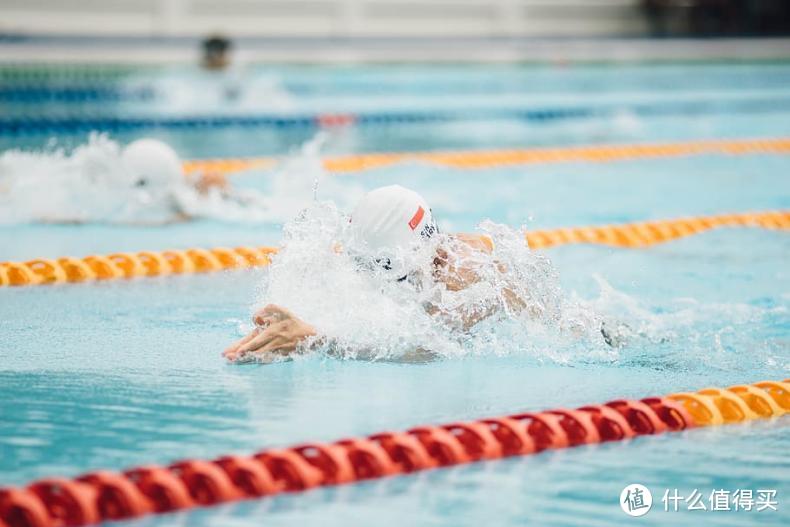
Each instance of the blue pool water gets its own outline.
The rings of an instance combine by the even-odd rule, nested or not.
[[[648,249],[620,250],[596,246],[566,246],[545,251],[559,272],[563,293],[638,330],[627,346],[614,352],[584,340],[557,353],[501,338],[497,346],[474,355],[419,364],[342,360],[316,356],[280,364],[232,366],[221,360],[220,351],[239,334],[269,275],[263,270],[0,291],[0,484],[20,484],[45,475],[74,475],[98,467],[117,469],[138,464],[217,455],[449,421],[771,379],[790,378],[790,237],[784,232],[751,229],[721,229]],[[654,491],[654,510],[638,521],[652,525],[786,525],[790,519],[790,419],[701,430],[486,463],[143,520],[129,525],[425,525],[609,525],[629,522],[617,503],[621,489],[629,483],[640,482]],[[347,210],[365,190],[394,181],[423,192],[446,231],[470,231],[485,217],[515,227],[539,228],[790,208],[790,155],[703,156],[593,164],[559,163],[469,171],[412,163],[352,175],[323,178],[317,194]],[[297,110],[386,110],[393,105],[423,111],[443,104],[493,106],[498,92],[527,105],[555,104],[561,95],[578,105],[593,105],[608,97],[650,101],[691,93],[705,98],[720,90],[736,103],[755,96],[790,97],[790,68],[781,64],[611,67],[437,69],[319,68],[261,72],[277,78]],[[609,116],[575,122],[481,121],[356,127],[332,136],[327,151],[471,148],[724,137],[790,136],[790,107],[771,112]],[[312,175],[284,175],[271,171],[250,171],[233,182],[275,196],[282,202],[281,217],[266,224],[242,224],[207,220],[161,227],[17,224],[0,226],[0,260],[146,249],[280,244],[282,224],[312,200]],[[312,131],[231,129],[152,130],[173,143],[185,157],[287,154]],[[685,496],[696,488],[707,496],[713,489],[777,489],[778,512],[663,512],[663,490],[676,488]],[[189,72],[146,72],[101,82],[155,87],[190,78]],[[84,112],[91,102],[13,103],[14,111],[53,115]],[[49,134],[0,135],[0,148],[46,146]],[[90,112],[136,112],[143,102],[120,98]],[[54,134],[65,144],[80,144],[86,136],[66,132]],[[201,111],[219,114],[225,110],[219,103]],[[143,131],[113,134],[124,141]],[[340,305],[352,320],[354,306]],[[53,71],[49,88],[61,82]]]
[[[84,143],[91,126],[54,128],[40,127],[40,121],[90,123],[91,119],[175,120],[175,125],[155,127],[111,127],[112,135],[125,143],[141,135],[156,135],[171,144],[185,157],[209,157],[281,154],[313,136],[313,126],[177,126],[178,120],[209,117],[289,117],[328,113],[388,115],[394,118],[380,124],[344,130],[328,148],[326,153],[405,150],[432,148],[469,148],[689,139],[693,138],[775,136],[787,133],[787,115],[790,111],[790,66],[786,63],[697,64],[689,65],[660,64],[628,65],[435,66],[325,67],[248,66],[232,73],[228,78],[181,67],[136,69],[116,68],[105,74],[95,68],[70,74],[68,69],[0,71],[0,150],[17,146],[44,147],[54,135],[60,145],[71,146]],[[396,116],[424,116],[439,112],[457,117],[448,121],[414,121]],[[30,127],[10,136],[6,128],[13,119],[27,119]],[[578,112],[569,117],[561,117],[571,110]],[[473,114],[473,123],[463,120]]]

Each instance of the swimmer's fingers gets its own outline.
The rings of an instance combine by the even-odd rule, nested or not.
[[[294,350],[299,340],[295,338],[289,333],[288,328],[290,327],[288,322],[277,322],[270,326],[249,342],[239,348],[238,356],[242,356],[250,354],[263,354],[273,352],[282,354],[286,354]]]
[[[225,357],[229,360],[236,360],[239,353],[241,347],[245,345],[260,334],[262,330],[259,328],[255,328],[247,335],[230,346],[224,350],[223,355]]]
[[[265,327],[270,325],[275,322],[288,318],[292,318],[293,316],[289,311],[279,306],[273,304],[269,304],[256,312],[253,316],[253,322],[260,327]]]
[[[256,327],[249,333],[233,345],[232,348],[238,351],[241,347],[245,345],[260,334],[264,330]]]
[[[255,353],[259,351],[272,340],[275,334],[272,330],[272,326],[265,329],[258,329],[258,334],[238,348],[237,355],[244,355],[250,353]]]
[[[280,306],[273,304],[269,304],[262,309],[257,313],[264,317],[269,317],[274,318],[278,320],[283,320],[289,318],[295,318],[293,314],[288,310]]]
[[[277,306],[268,306],[262,310],[261,321],[268,323],[256,336],[238,347],[234,356],[237,361],[249,354],[264,355],[268,353],[275,353],[286,355],[296,350],[299,344],[309,337],[317,335],[315,328],[294,316],[286,310]]]
[[[253,315],[252,319],[253,323],[257,326],[262,327],[266,325],[265,319],[267,318],[267,313],[262,309],[258,309]]]
[[[276,353],[286,355],[295,350],[296,348],[294,341],[283,336],[278,335],[273,338],[259,350],[262,353]]]
[[[265,315],[257,316],[254,319],[255,324],[260,328],[264,330],[272,325],[281,321],[281,318],[275,315],[269,314]]]

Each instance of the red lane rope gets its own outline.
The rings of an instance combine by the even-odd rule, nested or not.
[[[212,461],[184,460],[165,467],[150,465],[133,468],[122,473],[96,471],[71,479],[53,477],[36,481],[23,488],[0,488],[0,527],[75,527],[224,503],[402,474],[423,470],[602,442],[624,440],[639,436],[782,415],[790,411],[790,381],[767,381],[721,389],[710,388],[696,392],[633,400],[618,399],[604,404],[527,413],[433,426],[419,426],[403,432],[382,432],[365,437],[344,439],[329,444],[308,443],[286,448],[264,450],[251,456],[225,456]]]

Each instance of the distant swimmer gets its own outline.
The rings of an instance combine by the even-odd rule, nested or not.
[[[201,63],[202,67],[208,70],[224,70],[230,65],[231,61],[230,53],[233,47],[232,42],[227,38],[221,35],[212,35],[202,41],[202,58]]]
[[[158,218],[164,218],[168,221],[186,220],[190,218],[189,208],[184,202],[190,190],[197,191],[198,195],[206,196],[213,192],[226,195],[229,187],[225,175],[214,173],[201,174],[191,179],[187,179],[183,172],[181,160],[174,150],[164,142],[147,138],[134,141],[123,149],[120,157],[123,170],[132,188],[141,191],[146,206],[140,207]]]
[[[122,148],[115,142],[103,136],[93,136],[88,144],[77,148],[69,155],[58,152],[52,154],[9,151],[0,156],[0,204],[4,205],[0,222],[22,222],[75,223],[99,222],[141,224],[158,224],[183,221],[198,217],[233,220],[254,218],[261,215],[266,207],[265,199],[258,192],[233,190],[223,174],[209,172],[195,175],[184,175],[181,159],[170,146],[159,140],[147,138],[137,140]]]

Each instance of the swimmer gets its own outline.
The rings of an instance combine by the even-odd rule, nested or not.
[[[224,174],[208,172],[193,176],[184,174],[180,158],[170,146],[159,140],[145,138],[136,140],[125,147],[121,154],[122,168],[132,187],[142,193],[137,195],[138,200],[145,203],[144,209],[160,209],[160,213],[170,221],[191,219],[193,215],[190,211],[191,207],[186,203],[190,197],[188,190],[195,191],[198,196],[206,197],[214,193],[223,198],[230,198],[230,187]]]
[[[352,213],[350,227],[363,252],[357,259],[368,264],[368,269],[385,269],[393,281],[402,282],[405,287],[421,287],[425,280],[442,286],[446,291],[457,292],[470,288],[492,276],[505,277],[506,270],[503,264],[490,257],[494,248],[491,239],[475,235],[459,234],[438,236],[438,228],[429,205],[419,194],[397,185],[375,189],[365,195]],[[223,354],[229,361],[242,361],[275,356],[286,357],[312,344],[320,345],[328,341],[313,325],[283,307],[269,304],[253,315],[254,330],[226,349]],[[501,309],[516,314],[525,312],[532,318],[538,318],[541,314],[536,307],[520,297],[515,286],[505,283],[495,302],[459,306],[454,309],[443,308],[433,302],[427,302],[423,305],[426,312],[438,322],[462,334]],[[410,254],[431,262],[428,267],[408,262]],[[431,353],[423,350],[414,353],[423,358]],[[430,269],[430,276],[422,276],[420,269]],[[405,254],[406,258],[397,258],[397,254]]]
[[[197,174],[184,174],[182,163],[175,151],[165,143],[152,139],[140,139],[125,147],[121,156],[123,167],[136,189],[143,192],[136,197],[144,214],[154,213],[160,208],[164,220],[158,223],[190,220],[198,217],[245,223],[250,222],[269,221],[272,205],[267,198],[255,190],[234,188],[229,183],[225,175],[217,172],[204,172]]]
[[[102,222],[136,224],[160,224],[187,220],[197,217],[211,217],[222,220],[251,221],[264,216],[268,207],[263,196],[251,190],[233,190],[222,173],[185,174],[179,157],[171,147],[162,141],[148,138],[136,140],[123,148],[103,135],[92,135],[88,144],[79,147],[70,154],[9,151],[0,156],[0,223],[35,221],[49,223],[75,223]]]
[[[202,46],[203,54],[201,64],[206,70],[224,70],[231,64],[230,55],[232,48],[232,44],[230,40],[220,35],[215,35],[207,38],[202,42]]]

